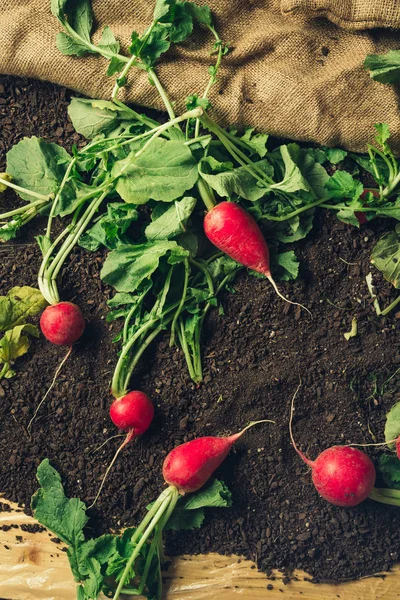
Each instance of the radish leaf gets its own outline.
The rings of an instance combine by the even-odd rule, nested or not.
[[[185,232],[187,223],[195,207],[197,200],[192,197],[184,197],[182,200],[174,202],[172,206],[168,207],[164,205],[156,205],[153,210],[152,215],[152,221],[145,229],[145,236],[150,241],[173,238],[180,234]]]
[[[397,439],[400,435],[400,402],[397,402],[386,415],[385,434],[385,442],[392,442],[389,444],[390,448],[395,449],[395,443],[391,440]]]
[[[137,159],[132,152],[127,158],[116,162],[111,171],[112,177],[116,178],[116,190],[125,201],[137,204],[143,204],[152,199],[164,202],[169,202],[183,195],[185,191],[191,189],[197,181],[198,175],[196,162],[189,149],[178,141],[170,141],[157,138],[152,143]]]
[[[24,138],[10,149],[7,154],[7,173],[12,176],[13,182],[29,190],[45,195],[49,195],[55,193],[65,174],[66,169],[71,158],[65,149],[53,143],[49,143],[40,138],[34,136],[30,138]],[[18,192],[21,198],[28,201],[32,201],[32,196],[23,192]]]
[[[400,461],[397,457],[393,455],[384,454],[380,456],[379,463],[379,469],[383,477],[385,484],[390,487],[396,489],[400,489]]]
[[[388,84],[398,83],[400,79],[400,50],[389,50],[386,54],[378,55],[368,55],[364,62],[364,68],[370,71],[371,78],[381,83]]]
[[[373,250],[371,260],[378,270],[380,270],[387,281],[391,282],[396,289],[400,289],[400,224],[398,224],[395,229],[395,230],[386,234],[378,241]]]

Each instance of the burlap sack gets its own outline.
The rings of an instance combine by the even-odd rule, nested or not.
[[[323,14],[342,24],[352,19],[372,27],[377,19],[378,26],[399,24],[398,0],[207,0],[216,17],[219,33],[233,50],[225,59],[219,82],[211,91],[215,117],[221,124],[250,125],[279,136],[340,146],[357,151],[365,151],[367,142],[374,139],[373,123],[383,121],[388,122],[396,140],[400,142],[400,124],[397,95],[393,88],[373,82],[361,66],[368,53],[380,53],[400,46],[399,34],[389,30],[352,32],[341,29],[325,19],[313,19],[306,24],[289,15],[301,10],[310,17]],[[50,0],[0,0],[0,72],[40,78],[67,86],[92,97],[109,98],[114,81],[105,75],[106,61],[98,57],[77,58],[62,56],[55,47],[55,34],[61,29],[49,9]],[[211,41],[206,33],[200,31],[192,39],[169,52],[157,69],[160,78],[171,98],[176,101],[176,112],[184,110],[184,97],[193,92],[202,92],[208,79],[207,66],[210,62],[209,51]],[[133,28],[141,32],[151,22],[153,0],[92,0],[98,31],[105,25],[110,25],[125,49]],[[130,73],[130,85],[121,93],[121,99],[156,108],[163,108],[155,88],[149,85],[145,73],[135,70]]]
[[[299,17],[305,20],[312,18],[321,17],[327,18],[339,26],[351,30],[358,30],[381,27],[396,28],[400,28],[400,3],[396,0],[282,0],[281,5],[283,14],[294,17]]]

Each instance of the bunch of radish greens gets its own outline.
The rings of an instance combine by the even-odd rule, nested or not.
[[[285,281],[296,278],[300,267],[293,251],[285,251],[284,244],[304,238],[311,229],[316,205],[336,212],[339,220],[359,226],[361,212],[365,220],[381,215],[400,218],[400,204],[396,197],[400,170],[387,144],[388,132],[386,125],[378,125],[378,147],[370,147],[368,156],[356,156],[339,149],[303,148],[293,142],[268,150],[268,136],[248,128],[240,134],[234,129],[224,130],[211,117],[212,108],[207,94],[216,82],[221,61],[228,50],[216,31],[209,8],[189,2],[157,0],[152,21],[146,31],[132,33],[129,57],[120,53],[120,46],[109,27],[105,27],[98,45],[92,42],[93,17],[89,0],[70,3],[65,0],[51,0],[51,10],[65,30],[57,36],[57,47],[62,53],[79,57],[95,53],[109,60],[108,76],[117,76],[110,101],[72,99],[68,112],[76,131],[91,141],[69,154],[63,148],[35,137],[21,141],[7,153],[7,173],[0,176],[0,185],[13,188],[27,204],[0,215],[0,240],[11,240],[22,226],[39,214],[48,217],[45,233],[37,238],[44,257],[38,275],[38,285],[49,306],[41,322],[43,332],[50,342],[71,347],[85,328],[82,313],[71,303],[61,302],[57,281],[65,262],[76,243],[90,250],[104,246],[110,250],[102,271],[102,278],[118,292],[111,302],[110,319],[123,318],[122,347],[112,386],[116,398],[126,391],[132,373],[144,350],[161,331],[170,330],[170,345],[179,344],[184,353],[190,376],[196,384],[202,381],[200,342],[202,324],[210,306],[218,305],[218,293],[229,288],[240,263],[259,275],[268,277],[280,294],[271,275]],[[198,28],[207,29],[213,42],[211,54],[215,56],[206,88],[186,97],[187,111],[177,117],[154,67],[171,45],[183,42]],[[131,68],[144,70],[164,102],[170,120],[160,123],[137,112],[118,100],[119,89],[127,84]],[[378,187],[366,190],[357,178],[363,168],[374,175]],[[242,247],[253,227],[257,251],[250,256]],[[68,217],[68,225],[57,235],[52,231],[55,217]],[[254,219],[263,223],[269,247],[254,226]],[[69,330],[54,331],[61,318],[69,322]],[[231,219],[231,225],[217,229],[222,213],[226,223]],[[344,169],[329,174],[339,162]],[[217,254],[206,238],[225,254]],[[204,208],[209,211],[203,227]],[[235,205],[244,209],[233,214]]]
[[[160,524],[154,534],[153,543],[143,543],[139,549],[137,559],[129,569],[128,577],[123,575],[129,560],[143,536],[143,529],[129,527],[120,535],[106,534],[96,538],[87,537],[89,530],[85,531],[89,518],[85,504],[77,498],[66,498],[60,476],[45,458],[38,468],[37,475],[40,487],[32,499],[32,507],[36,519],[50,530],[67,545],[67,554],[73,575],[77,583],[77,600],[96,599],[102,590],[109,597],[114,594],[120,581],[124,581],[120,591],[125,595],[139,595],[152,599],[161,598],[161,563],[163,559],[163,551]],[[205,517],[204,509],[208,507],[231,507],[231,494],[224,484],[215,478],[210,484],[200,491],[185,498],[175,498],[175,505],[163,530],[188,530],[200,527]],[[148,515],[154,516],[156,505],[147,506]]]

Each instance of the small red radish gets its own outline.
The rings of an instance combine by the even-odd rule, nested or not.
[[[301,458],[312,470],[312,481],[319,494],[326,500],[334,505],[344,507],[352,507],[364,501],[370,494],[374,486],[376,475],[374,464],[366,454],[356,448],[348,446],[334,446],[321,452],[314,461],[309,460],[298,448],[294,440],[292,429],[292,423],[294,408],[294,401],[300,386],[299,386],[294,395],[292,401],[289,426],[290,437],[294,448]]]
[[[360,225],[362,225],[368,222],[368,220],[364,212],[356,211],[354,214],[358,221]],[[379,192],[376,190],[366,188],[363,192],[360,197],[363,201],[365,199],[368,193],[372,193],[375,197],[379,198]]]
[[[258,225],[251,215],[239,205],[232,202],[223,201],[212,208],[206,215],[204,219],[204,231],[208,239],[219,249],[242,265],[264,275],[270,281],[279,297],[291,304],[300,306],[309,312],[310,311],[298,303],[290,301],[280,293],[274,280],[271,275],[269,263],[269,248]]]
[[[396,453],[398,458],[400,459],[400,435],[396,440],[395,445],[396,443]]]
[[[144,433],[148,428],[153,420],[154,412],[154,407],[149,397],[141,391],[131,391],[122,397],[114,400],[109,411],[110,417],[114,424],[120,429],[127,432],[125,439],[118,448],[114,456],[106,470],[95,498],[89,508],[93,507],[99,497],[108,475],[122,449],[135,437]]]
[[[224,460],[228,454],[232,446],[243,434],[248,429],[254,425],[265,422],[273,422],[266,420],[260,420],[262,421],[252,422],[240,432],[227,437],[201,437],[185,443],[177,447],[170,452],[165,459],[163,466],[163,475],[165,482],[177,488],[180,494],[190,493],[199,490],[207,481]]]
[[[57,368],[51,384],[36,408],[33,416],[30,420],[27,426],[27,432],[30,430],[39,410],[57,381],[58,376],[62,368],[72,352],[72,346],[81,336],[85,328],[85,321],[82,313],[79,307],[73,303],[69,302],[60,302],[56,304],[47,306],[43,312],[40,319],[40,327],[43,334],[48,341],[55,345],[69,347],[68,351]]]
[[[147,395],[140,391],[131,391],[121,398],[115,399],[110,408],[110,417],[114,424],[120,429],[128,432],[128,436],[132,431],[132,435],[140,435],[145,432],[151,423],[154,415],[154,407],[151,401]]]
[[[70,346],[80,338],[85,328],[85,320],[79,307],[71,302],[60,302],[56,304],[48,306],[43,312],[40,319],[40,324],[41,330],[46,339],[55,345],[64,346]]]

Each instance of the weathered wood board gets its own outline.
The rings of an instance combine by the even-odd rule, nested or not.
[[[296,573],[298,580],[284,586],[281,573],[274,573],[274,579],[268,580],[264,574],[258,572],[253,563],[237,556],[224,557],[217,554],[183,556],[174,560],[165,575],[165,600],[242,600],[363,600],[400,600],[400,569],[391,573],[343,584],[313,584],[306,580],[307,574],[300,572]],[[67,558],[62,546],[51,541],[52,536],[49,532],[31,533],[21,530],[21,525],[36,524],[34,519],[21,512],[16,505],[10,504],[13,511],[0,513],[0,526],[19,525],[6,530],[0,530],[0,600],[75,600],[75,586],[70,571]]]

